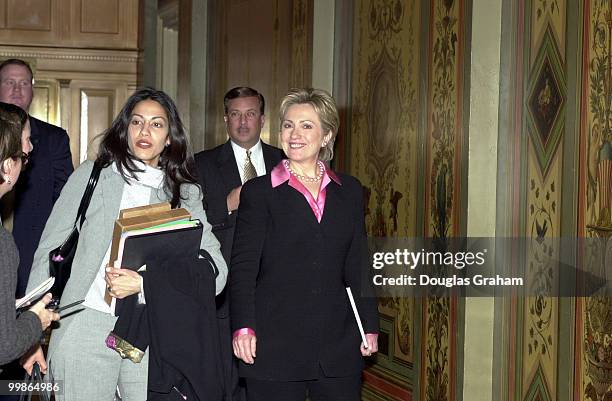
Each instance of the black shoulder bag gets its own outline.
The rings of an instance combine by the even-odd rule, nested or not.
[[[85,221],[85,217],[92,195],[97,184],[102,166],[96,161],[94,165],[86,188],[81,200],[73,228],[68,237],[63,244],[49,253],[49,268],[50,276],[55,277],[55,281],[53,286],[50,291],[53,295],[55,302],[58,302],[70,277],[72,265],[78,243],[80,229]]]

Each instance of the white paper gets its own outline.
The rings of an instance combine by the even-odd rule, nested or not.
[[[350,287],[346,287],[346,289],[352,309],[357,323],[362,340],[363,343],[365,348],[368,349],[369,347],[365,334],[360,317],[360,316],[355,303]]]
[[[27,306],[30,302],[39,298],[46,294],[53,285],[55,280],[55,277],[50,277],[44,281],[38,286],[28,293],[23,298],[16,300],[16,310],[24,306]]]

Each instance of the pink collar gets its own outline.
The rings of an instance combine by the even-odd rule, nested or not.
[[[283,160],[276,165],[271,172],[271,179],[272,187],[275,188],[282,184],[290,179],[290,175],[289,171],[285,168]],[[336,173],[332,170],[324,163],[325,167],[325,172],[323,177],[323,181],[321,187],[325,188],[332,179],[337,185],[342,185],[340,180]]]

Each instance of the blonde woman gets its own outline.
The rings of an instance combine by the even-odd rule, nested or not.
[[[377,351],[378,318],[375,298],[361,297],[363,257],[366,245],[362,185],[353,177],[335,172],[326,164],[332,157],[334,140],[339,126],[337,107],[332,97],[325,91],[313,89],[294,89],[284,97],[280,106],[282,148],[288,158],[282,161],[269,174],[247,182],[242,189],[231,262],[230,301],[234,354],[241,360],[240,373],[246,380],[248,401],[304,401],[307,394],[312,401],[360,401],[361,376],[363,358]],[[367,349],[362,343],[345,290],[349,285],[356,297],[366,331]]]

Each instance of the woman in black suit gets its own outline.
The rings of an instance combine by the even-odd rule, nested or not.
[[[282,161],[267,175],[249,181],[242,189],[230,270],[230,300],[234,353],[241,360],[240,373],[246,380],[248,401],[304,401],[307,393],[312,401],[360,401],[361,374],[364,357],[377,351],[378,316],[375,298],[359,296],[372,285],[361,277],[367,272],[366,241],[362,189],[361,184],[353,177],[333,172],[325,163],[333,157],[333,143],[340,123],[334,99],[325,91],[313,89],[293,89],[283,98],[280,110],[282,147],[288,159]],[[364,347],[344,287],[351,287],[363,322],[368,347]]]

